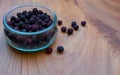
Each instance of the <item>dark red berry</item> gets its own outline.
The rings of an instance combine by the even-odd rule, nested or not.
[[[78,24],[76,22],[76,21],[73,21],[71,24],[72,28],[73,27]]]
[[[86,26],[86,21],[82,21],[81,24],[82,26]]]
[[[61,26],[61,31],[64,32],[66,32],[67,29],[64,25],[62,28]]]
[[[11,17],[11,22],[12,20],[16,21],[16,17],[14,16]]]
[[[20,18],[20,16],[23,14],[19,12],[18,14],[17,12],[17,17]]]
[[[38,9],[37,8],[33,8],[33,12],[36,13],[38,13]]]
[[[12,26],[12,22],[11,23],[10,21],[6,23],[10,26]]]
[[[30,17],[31,17],[29,13],[26,13],[25,16],[28,20]]]
[[[31,15],[33,15],[33,12],[31,11],[27,12]]]
[[[79,26],[77,25],[75,25],[73,26],[74,30],[78,30],[79,28]]]
[[[27,12],[28,11],[23,11],[22,13],[24,16]]]
[[[19,18],[21,18],[19,19],[23,21],[25,19],[25,15],[22,14]]]
[[[52,48],[48,48],[45,50],[46,54],[51,54],[53,50]]]
[[[40,10],[39,9],[38,14],[42,14],[43,12],[44,11]]]
[[[62,25],[62,21],[60,20],[58,20],[58,25]]]
[[[62,53],[64,51],[64,47],[62,46],[58,46],[57,48],[57,52]]]
[[[70,27],[67,31],[68,35],[74,34],[73,33],[73,29],[71,28]]]

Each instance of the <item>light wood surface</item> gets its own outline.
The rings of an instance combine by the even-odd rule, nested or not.
[[[120,75],[120,0],[0,0],[0,20],[1,18],[0,25],[0,75]],[[19,52],[12,48],[8,46],[6,42],[5,41],[5,37],[3,32],[3,28],[2,19],[5,12],[11,7],[20,3],[29,3],[38,3],[47,5],[53,8],[57,14],[59,20],[60,19],[64,21],[63,25],[69,27],[70,27],[71,20],[72,21],[77,21],[79,25],[82,20],[86,20],[87,22],[87,26],[85,27],[80,27],[79,31],[73,32],[75,33],[71,36],[69,38],[66,34],[62,34],[60,31],[60,27],[57,28],[59,28],[59,32],[56,40],[54,44],[51,46],[54,50],[52,54],[50,55],[45,54],[45,52],[43,51],[35,53],[27,53]],[[56,51],[56,47],[60,45],[64,45],[65,50],[63,54],[58,54]]]

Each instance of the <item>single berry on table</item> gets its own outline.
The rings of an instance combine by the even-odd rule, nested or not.
[[[77,25],[76,21],[72,21],[71,25],[73,28],[76,24]]]
[[[61,26],[61,31],[64,32],[66,32],[67,29],[64,25],[62,28]]]
[[[46,54],[51,54],[53,50],[52,48],[48,48],[45,50]]]
[[[62,20],[58,20],[58,25],[62,25]]]
[[[64,47],[62,46],[58,46],[57,48],[57,52],[62,53],[64,51]]]
[[[69,36],[70,35],[73,34],[73,29],[72,28],[68,28],[67,32]]]
[[[82,21],[81,24],[82,26],[86,26],[86,21]]]
[[[75,29],[73,30],[78,30],[79,28],[78,24],[77,26],[76,24],[73,28]]]

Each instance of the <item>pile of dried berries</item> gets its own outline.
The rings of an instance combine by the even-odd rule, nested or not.
[[[7,22],[10,27],[18,31],[23,32],[37,32],[47,28],[51,25],[52,25],[53,21],[51,17],[49,17],[51,16],[41,10],[37,9],[38,8],[33,8],[33,9],[28,11],[24,10],[23,12],[18,12],[15,16],[11,16],[10,20]],[[6,36],[15,43],[16,43],[16,45],[27,47],[32,48],[37,47],[41,47],[47,43],[53,38],[55,33],[57,29],[58,28],[54,28],[50,30],[49,31],[39,35],[40,34],[36,35],[25,35],[15,34],[11,32],[6,29],[4,29]]]
[[[17,14],[17,18],[16,16],[12,16],[10,20],[9,22],[8,20],[8,25],[12,27],[13,29],[24,32],[34,32],[42,30],[50,26],[53,21],[50,16],[51,15],[47,15],[49,14],[43,12],[42,10],[38,10],[37,8],[33,8],[33,10],[32,11],[28,11],[18,12]]]
[[[65,33],[67,31],[67,33],[68,35],[72,35],[74,30],[78,30],[79,29],[79,26],[76,21],[72,21],[71,26],[72,28],[68,28],[64,26],[61,27],[61,32]],[[58,53],[63,53],[64,50],[64,47],[63,46],[59,46],[57,47],[57,51]],[[53,50],[52,50],[52,48],[47,48],[46,51],[47,54],[51,54]],[[81,21],[81,26],[85,27],[86,26],[86,21]],[[61,20],[58,20],[58,25],[61,26],[63,22]],[[75,29],[73,30],[73,29]]]

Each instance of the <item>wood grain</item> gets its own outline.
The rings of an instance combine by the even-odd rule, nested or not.
[[[1,33],[0,34],[0,75],[120,75],[120,23],[120,14],[119,16],[120,10],[120,1],[118,0],[0,0],[0,20],[1,18],[0,24],[1,22],[0,29]],[[60,31],[60,27],[57,28],[59,28],[59,32],[56,40],[54,44],[51,46],[54,50],[52,54],[50,55],[45,54],[45,52],[43,51],[35,53],[25,53],[17,51],[13,48],[9,47],[5,41],[5,37],[3,31],[2,19],[5,12],[11,7],[18,4],[23,3],[38,3],[47,5],[51,7],[56,11],[59,20],[60,19],[64,21],[63,25],[69,27],[70,27],[70,25],[71,21],[75,20],[76,21],[80,24],[81,20],[86,20],[87,22],[87,27],[80,27],[79,31],[75,31],[73,35],[73,36],[68,37],[66,34],[62,34]],[[62,54],[58,54],[56,51],[56,47],[60,45],[63,45],[65,48],[65,52]]]

